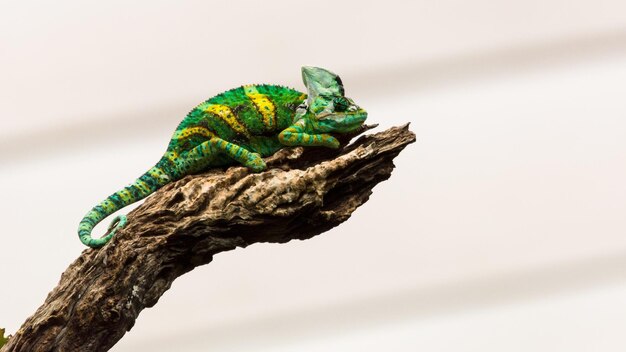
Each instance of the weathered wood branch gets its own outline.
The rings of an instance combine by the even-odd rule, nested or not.
[[[250,245],[257,242],[285,242],[295,239],[307,239],[324,232],[347,220],[355,209],[368,200],[374,186],[389,177],[394,167],[393,159],[416,138],[406,125],[363,137],[338,151],[316,148],[292,148],[283,150],[268,160],[269,170],[258,174],[250,173],[245,167],[234,167],[186,177],[161,189],[128,215],[129,222],[106,246],[98,250],[86,249],[64,272],[57,287],[50,293],[41,307],[28,319],[3,348],[1,352],[70,351],[107,351],[133,326],[143,308],[154,306],[176,278],[200,265],[209,263],[216,253]]]

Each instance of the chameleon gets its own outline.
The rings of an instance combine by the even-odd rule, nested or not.
[[[165,153],[156,164],[132,183],[103,200],[91,209],[79,223],[78,232],[79,238],[84,245],[93,248],[103,247],[128,220],[124,215],[114,217],[105,235],[99,238],[92,237],[92,229],[105,218],[126,206],[145,198],[165,185],[188,175],[212,168],[241,164],[255,172],[261,172],[268,167],[263,159],[288,146],[311,146],[338,148],[340,143],[332,134],[350,133],[360,128],[367,117],[367,112],[347,97],[340,77],[324,68],[304,66],[301,71],[306,93],[280,85],[258,84],[245,85],[221,93],[199,104],[188,113],[175,130]]]

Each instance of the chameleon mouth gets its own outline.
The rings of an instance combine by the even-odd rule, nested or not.
[[[334,133],[344,134],[348,134],[357,131],[362,128],[363,124],[364,123],[360,122],[358,123],[354,123],[347,125],[345,125],[338,129],[335,129]]]
[[[345,118],[343,123],[345,127],[342,132],[352,132],[359,129],[363,124],[365,121],[367,117],[367,113],[358,113],[356,114],[350,115]]]

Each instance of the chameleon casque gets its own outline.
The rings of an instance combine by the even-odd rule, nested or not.
[[[240,163],[257,173],[267,168],[263,158],[269,156],[285,146],[315,146],[338,148],[340,143],[331,133],[349,133],[359,128],[367,118],[367,112],[355,104],[352,99],[345,97],[343,84],[337,75],[325,69],[313,67],[302,67],[302,77],[307,90],[306,94],[286,87],[275,85],[246,85],[219,94],[198,105],[186,115],[175,131],[164,155],[153,167],[129,185],[108,197],[90,210],[79,223],[78,234],[83,244],[93,248],[101,247],[110,240],[117,230],[125,225],[126,217],[122,215],[114,218],[108,229],[107,234],[100,238],[93,238],[91,232],[98,223],[121,208],[145,198],[166,184],[188,175],[213,167],[218,167]]]

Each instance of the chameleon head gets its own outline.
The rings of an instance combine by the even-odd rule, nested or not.
[[[345,97],[345,93],[341,79],[335,74],[327,70],[321,68],[304,66],[302,69],[302,75],[304,83],[307,89],[306,114],[311,116],[310,122],[314,131],[321,133],[345,133],[353,131],[357,129],[363,124],[367,117],[367,112],[363,109],[355,104],[352,99]]]

